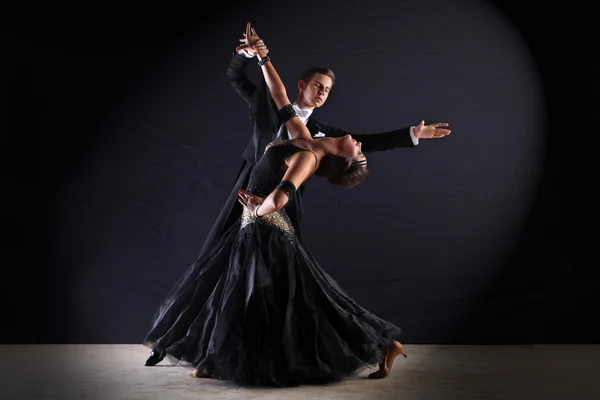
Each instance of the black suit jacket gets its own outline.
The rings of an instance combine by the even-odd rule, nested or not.
[[[275,140],[275,136],[281,124],[278,118],[277,109],[264,79],[260,80],[259,84],[253,83],[245,73],[245,69],[249,62],[258,69],[255,58],[250,58],[234,53],[227,71],[227,77],[232,86],[241,97],[245,100],[249,107],[252,136],[244,152],[244,159],[254,166],[264,152],[266,145]],[[339,128],[319,122],[314,116],[314,111],[309,118],[306,125],[313,136],[320,132],[330,137],[338,137],[349,134],[362,143],[362,152],[367,153],[388,150],[401,147],[415,147],[410,137],[410,127],[386,132],[365,134],[349,132]]]

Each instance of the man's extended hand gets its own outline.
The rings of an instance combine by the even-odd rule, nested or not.
[[[449,126],[449,123],[437,123],[426,125],[424,120],[422,120],[419,125],[415,126],[414,131],[415,137],[420,139],[439,138],[445,137],[451,133],[451,130],[442,128],[441,127]]]

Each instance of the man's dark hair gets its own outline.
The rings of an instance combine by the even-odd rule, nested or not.
[[[332,88],[335,83],[335,76],[334,72],[330,69],[326,67],[320,66],[315,66],[310,68],[309,68],[303,72],[300,76],[300,80],[304,81],[305,84],[308,84],[315,74],[322,74],[328,76],[332,81]]]

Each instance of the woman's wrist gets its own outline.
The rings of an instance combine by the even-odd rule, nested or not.
[[[270,61],[270,57],[268,56],[266,56],[262,58],[259,57],[258,65],[261,67],[266,63]]]
[[[255,44],[254,47],[256,50],[256,54],[259,61],[265,58],[268,58],[267,55],[269,51],[263,41],[259,39]]]
[[[261,218],[263,217],[258,214],[259,209],[262,204],[259,204],[255,209],[255,213],[254,213],[256,218]]]

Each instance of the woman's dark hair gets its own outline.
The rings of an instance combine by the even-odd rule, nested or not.
[[[327,155],[321,159],[319,167],[315,173],[316,176],[324,177],[331,183],[337,186],[348,188],[352,188],[358,184],[367,176],[369,172],[366,166],[356,164],[353,160],[345,157],[332,155]]]

